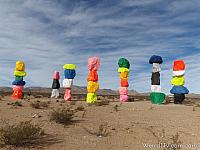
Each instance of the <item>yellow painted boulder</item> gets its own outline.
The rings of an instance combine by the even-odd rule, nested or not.
[[[97,101],[97,97],[96,93],[88,93],[87,96],[86,102],[89,103],[95,103]]]
[[[14,72],[14,76],[21,76],[25,77],[27,75],[25,71],[19,71],[15,70]]]
[[[22,61],[17,61],[16,64],[15,70],[20,71],[25,71],[25,63]]]
[[[183,86],[185,84],[185,80],[184,76],[174,76],[172,80],[171,79],[171,84],[175,86]]]
[[[74,64],[65,64],[63,67],[63,69],[67,69],[74,70],[76,69],[76,65]]]
[[[89,81],[88,84],[87,89],[88,93],[94,93],[98,90],[99,86],[98,82]]]
[[[126,79],[128,78],[129,72],[125,71],[120,73],[120,78],[125,80]]]

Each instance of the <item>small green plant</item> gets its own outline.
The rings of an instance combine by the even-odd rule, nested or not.
[[[48,108],[49,107],[49,103],[47,102],[33,101],[35,102],[31,102],[30,105],[32,108],[39,109]]]
[[[8,124],[10,123],[5,123],[5,125],[4,126],[0,128],[0,137],[1,145],[4,146],[8,145],[16,147],[26,146],[33,145],[39,142],[40,138],[44,136],[44,132],[40,126],[39,125],[35,125],[30,122],[32,121],[27,121],[23,122],[18,123],[20,124],[12,125]]]
[[[50,114],[50,121],[56,121],[54,122],[62,124],[66,125],[71,123],[74,116],[74,110],[71,110],[73,109],[62,107],[64,108],[60,108],[56,110],[53,110]]]

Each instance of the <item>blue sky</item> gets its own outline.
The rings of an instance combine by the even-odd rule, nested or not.
[[[77,85],[87,86],[86,78],[88,73],[87,64],[88,57],[93,56],[99,56],[101,60],[101,67],[99,71],[99,80],[101,88],[107,88],[118,89],[119,85],[119,76],[117,72],[118,67],[117,62],[120,57],[126,57],[131,63],[131,71],[129,80],[130,84],[130,89],[135,89],[140,92],[150,92],[150,80],[152,67],[148,62],[150,56],[154,54],[162,56],[164,61],[162,65],[162,75],[161,82],[163,91],[168,93],[171,87],[170,82],[172,75],[172,65],[174,59],[184,59],[187,65],[185,77],[186,77],[186,86],[192,93],[199,93],[200,69],[200,18],[200,0],[91,0],[6,0],[8,1],[0,0],[0,16],[1,20],[0,25],[0,73],[1,71],[0,82],[0,86],[10,86],[14,79],[13,72],[15,65],[15,61],[23,59],[26,63],[26,70],[28,75],[25,79],[27,82],[27,86],[51,86],[53,70],[58,70],[63,74],[62,66],[66,63],[73,63],[77,65],[77,75],[74,82]]]

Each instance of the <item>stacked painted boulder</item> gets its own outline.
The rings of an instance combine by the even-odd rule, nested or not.
[[[55,71],[53,75],[52,91],[51,98],[58,98],[59,96],[59,91],[60,85],[59,78],[60,80],[60,75],[58,71]]]
[[[118,61],[119,68],[118,71],[120,75],[120,83],[121,85],[119,90],[120,98],[120,102],[127,102],[128,100],[128,89],[129,85],[128,80],[130,65],[130,64],[128,60],[124,58],[120,58]]]
[[[65,79],[63,81],[63,87],[66,88],[64,98],[64,100],[69,101],[71,100],[71,88],[73,84],[73,79],[74,79],[76,75],[76,71],[75,68],[76,70],[76,65],[72,64],[66,64],[63,66]]]
[[[151,90],[150,99],[153,104],[161,104],[165,99],[165,94],[161,92],[160,78],[161,66],[160,66],[163,62],[162,57],[160,56],[154,55],[149,59],[149,63],[153,65],[151,80]]]
[[[185,64],[183,60],[175,60],[173,66],[173,79],[172,77],[171,83],[173,86],[171,90],[170,89],[170,93],[174,94],[174,103],[177,104],[181,104],[185,98],[185,94],[188,94],[189,92],[189,91],[185,86],[184,88],[185,80],[184,76],[185,72]]]
[[[13,91],[12,98],[15,99],[22,99],[23,97],[23,92],[24,86],[26,83],[27,82],[23,81],[23,79],[26,75],[25,68],[25,63],[22,61],[18,61],[17,60],[15,69],[14,71],[15,81],[12,82],[13,87]]]
[[[97,97],[96,93],[99,88],[98,77],[98,72],[97,72],[100,66],[100,59],[97,57],[92,57],[88,59],[88,65],[89,73],[87,79],[88,82],[87,89],[88,92],[87,97],[86,99],[87,103],[91,104],[96,102],[97,101]]]

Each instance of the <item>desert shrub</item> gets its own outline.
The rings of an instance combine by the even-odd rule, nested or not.
[[[113,105],[113,109],[117,112],[119,111],[119,107],[121,107],[119,105],[115,105],[114,107]]]
[[[100,106],[109,105],[109,100],[98,100],[95,104],[96,106]]]
[[[76,110],[79,111],[85,111],[85,110],[84,106],[80,105],[78,106],[77,106]]]
[[[49,106],[49,102],[40,102],[40,106],[44,108],[48,108]]]
[[[76,101],[69,101],[69,104],[72,105],[76,105]],[[66,103],[66,101],[63,102]]]
[[[53,110],[50,114],[50,121],[54,121],[54,122],[66,125],[71,123],[74,116],[74,110],[73,110],[69,108],[64,107],[62,108],[58,108],[57,110]]]
[[[17,106],[23,106],[21,101],[18,101],[14,102],[8,103],[8,105]]]
[[[200,104],[199,103],[195,105],[197,106],[194,107],[200,107]]]
[[[104,99],[104,97],[102,96],[98,96],[97,99],[100,100]]]
[[[173,136],[169,139],[172,141],[170,144],[172,147],[167,148],[169,149],[176,150],[178,149],[181,149],[180,144],[181,146],[182,142],[180,139],[180,136],[178,132],[174,135],[171,135]],[[175,147],[173,147],[173,146],[174,146]]]
[[[104,137],[108,136],[109,132],[107,131],[108,127],[108,123],[104,123],[100,124],[96,133],[97,136]]]
[[[43,95],[34,95],[34,98],[43,98]]]
[[[104,123],[100,123],[98,127],[95,131],[93,131],[89,129],[84,127],[84,130],[88,132],[89,134],[94,135],[100,137],[106,137],[111,133],[109,132],[108,131],[108,123],[106,122]]]
[[[30,105],[31,107],[37,109],[48,108],[49,107],[49,103],[47,102],[33,101],[35,102],[31,102]]]
[[[30,105],[31,107],[36,109],[40,109],[40,105],[39,102],[31,102]]]
[[[15,125],[11,125],[7,123],[2,127],[0,129],[0,140],[2,145],[9,145],[17,147],[26,146],[38,143],[40,139],[44,134],[44,132],[40,126],[39,125],[35,125],[30,122],[32,121],[24,121],[26,122],[21,122]]]
[[[196,111],[195,107],[194,105],[192,111]]]
[[[162,131],[155,131],[153,128],[153,126],[151,126],[147,128],[157,140],[158,143],[166,143],[170,144],[163,149],[164,150],[168,149],[171,150],[176,150],[181,149],[181,146],[180,146],[183,142],[181,141],[179,132],[177,132],[173,135],[172,136],[171,134],[169,139],[166,135],[165,129],[162,129]]]

